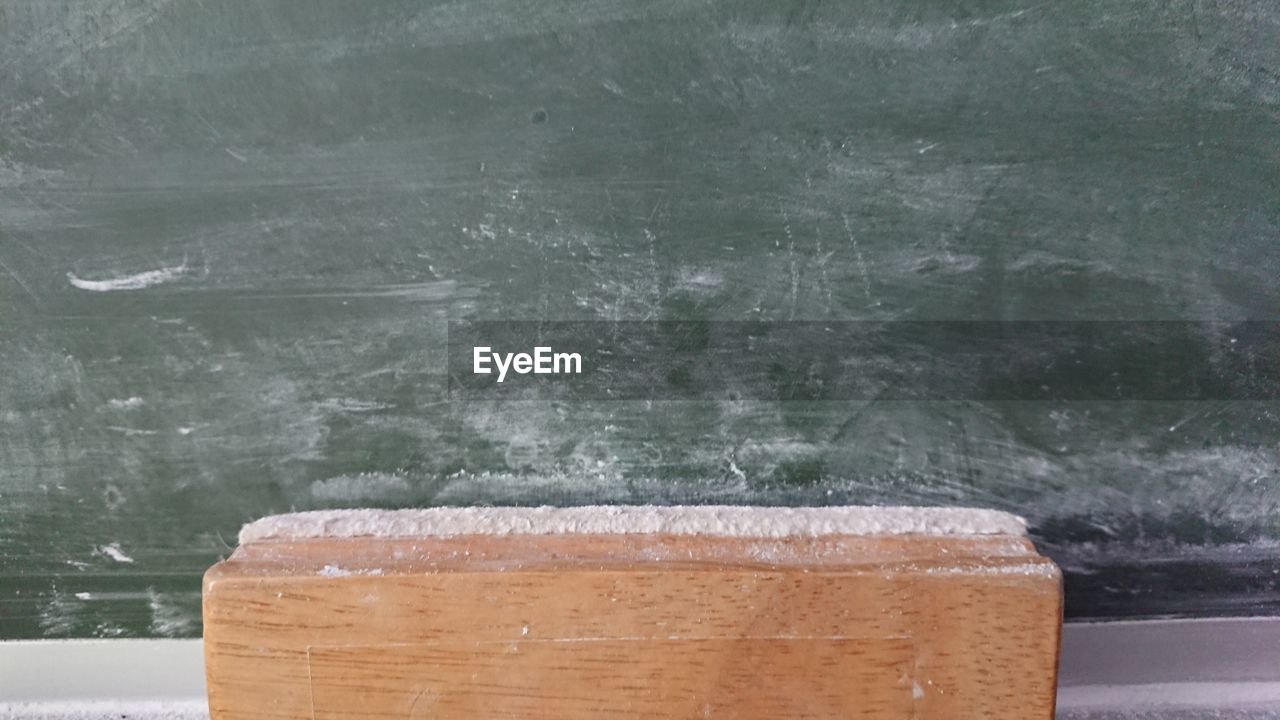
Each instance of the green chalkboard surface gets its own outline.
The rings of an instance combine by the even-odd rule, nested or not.
[[[784,396],[752,393],[696,397],[455,397],[448,388],[448,329],[453,321],[842,322],[1188,321],[1187,345],[1214,344],[1194,323],[1258,321],[1263,338],[1280,318],[1280,8],[1270,0],[905,0],[304,2],[44,0],[0,2],[0,638],[198,636],[200,573],[231,550],[240,524],[267,513],[314,508],[492,503],[916,503],[997,507],[1025,515],[1041,548],[1065,567],[1070,617],[1273,613],[1280,609],[1280,404],[1273,394],[1139,398]],[[772,382],[804,381],[785,362],[764,374]]]

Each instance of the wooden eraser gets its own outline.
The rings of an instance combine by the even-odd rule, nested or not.
[[[246,526],[235,554],[207,571],[204,586],[204,633],[210,709],[213,720],[380,718],[514,718],[538,720],[625,718],[1025,720],[1052,719],[1061,618],[1061,575],[1054,564],[1036,553],[1019,518],[995,511],[939,508],[585,507],[577,508],[489,508],[315,512],[271,517]]]

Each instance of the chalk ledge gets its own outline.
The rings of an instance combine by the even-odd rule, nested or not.
[[[1026,522],[1020,517],[1000,511],[971,508],[851,506],[832,507],[680,506],[607,506],[545,507],[450,507],[398,510],[325,510],[269,516],[246,525],[239,533],[240,545],[262,541],[325,538],[382,537],[447,537],[465,535],[642,534],[659,534],[773,538],[843,535],[926,535],[937,536],[974,535],[1026,535]]]

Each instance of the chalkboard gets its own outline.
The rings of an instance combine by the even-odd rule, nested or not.
[[[1280,10],[1270,0],[1077,0],[653,1],[482,0],[443,2],[68,0],[0,3],[0,638],[198,636],[200,573],[231,550],[240,524],[267,513],[325,507],[511,503],[916,503],[1000,507],[1026,516],[1039,546],[1066,569],[1069,617],[1275,613],[1280,604],[1280,403],[1267,393],[1164,397],[929,397],[716,395],[708,397],[455,397],[448,382],[449,326],[460,321],[718,322],[1185,322],[1191,347],[1221,342],[1198,328],[1253,320],[1265,339],[1280,319]],[[801,383],[800,371],[781,364],[769,378]]]

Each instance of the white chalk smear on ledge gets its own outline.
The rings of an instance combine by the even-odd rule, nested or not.
[[[17,703],[0,702],[0,720],[108,720],[128,717],[132,720],[206,720],[209,716],[205,699],[147,701],[143,700],[103,700],[92,701],[60,701]]]
[[[68,280],[74,287],[84,290],[96,292],[106,292],[124,290],[134,290],[143,289],[177,279],[186,273],[188,267],[184,262],[182,265],[157,269],[115,278],[99,280],[90,280],[81,278],[70,272],[66,273]]]

